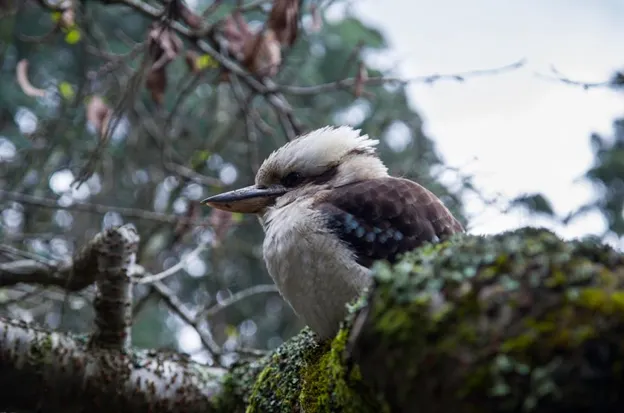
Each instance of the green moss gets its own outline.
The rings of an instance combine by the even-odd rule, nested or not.
[[[371,391],[363,382],[357,366],[350,364],[345,356],[345,349],[349,335],[350,326],[356,313],[366,306],[366,301],[361,297],[349,306],[351,312],[342,328],[333,340],[318,344],[309,329],[305,329],[298,335],[283,345],[270,355],[251,363],[243,363],[233,368],[224,381],[224,388],[219,400],[215,404],[219,411],[252,413],[257,412],[267,413],[303,411],[310,413],[321,412],[349,412],[360,413],[389,411],[384,410]]]
[[[371,412],[387,412],[387,407],[382,408],[370,391],[362,381],[358,366],[346,366],[344,352],[348,337],[347,329],[342,329],[333,340],[329,349],[325,348],[315,354],[309,359],[302,376],[304,384],[299,398],[300,404],[304,411],[309,413],[326,412],[362,413]]]
[[[34,342],[29,351],[28,358],[25,362],[34,365],[39,365],[46,364],[48,359],[49,360],[53,359],[53,341],[52,343],[53,336],[50,334],[46,335],[38,335]]]
[[[611,292],[599,287],[587,287],[579,290],[578,294],[571,297],[573,301],[582,306],[592,310],[598,311],[604,314],[612,314],[615,312],[624,315],[624,291],[615,291]]]
[[[375,266],[375,284],[368,297],[370,308],[358,344],[361,349],[356,355],[364,380],[384,395],[392,407],[411,406],[414,411],[502,412],[529,411],[547,412],[578,411],[584,408],[624,409],[624,397],[619,396],[624,379],[620,357],[624,356],[624,339],[619,332],[624,331],[624,256],[609,248],[591,241],[563,241],[551,232],[543,229],[526,228],[490,237],[464,235],[434,246],[428,245],[406,256],[396,265],[379,264]]]
[[[249,413],[260,412],[264,413],[297,411],[298,401],[302,385],[302,370],[306,364],[306,357],[317,352],[319,347],[310,331],[306,328],[302,333],[283,345],[270,355],[264,358],[261,362],[263,366],[256,378],[249,396],[245,401],[247,406],[245,412]]]

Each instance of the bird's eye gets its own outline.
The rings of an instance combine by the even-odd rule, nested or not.
[[[290,172],[285,176],[281,179],[281,183],[286,187],[293,187],[299,184],[303,181],[303,177],[300,173],[296,172]]]

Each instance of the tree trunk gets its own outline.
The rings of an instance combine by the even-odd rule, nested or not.
[[[264,358],[235,365],[228,370],[205,367],[180,356],[154,351],[138,351],[124,347],[123,340],[106,340],[110,345],[94,345],[94,337],[84,338],[43,331],[17,321],[0,321],[0,410],[112,412],[360,412],[539,412],[624,411],[624,375],[622,358],[624,342],[624,256],[603,245],[589,241],[562,241],[546,230],[524,229],[489,237],[463,235],[443,244],[424,246],[394,266],[377,263],[373,288],[354,305],[341,330],[333,341],[317,344],[312,333],[307,329]]]

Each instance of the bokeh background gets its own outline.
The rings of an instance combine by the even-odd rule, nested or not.
[[[0,315],[32,321],[57,330],[83,333],[91,330],[93,287],[78,292],[21,283],[5,264],[33,257],[52,263],[67,261],[103,228],[133,222],[142,237],[138,263],[150,274],[177,268],[158,285],[136,285],[132,342],[138,346],[180,350],[208,363],[234,361],[240,349],[272,350],[303,327],[272,287],[261,254],[262,231],[255,217],[217,214],[196,202],[211,194],[251,183],[258,163],[297,129],[304,131],[330,124],[350,124],[381,140],[380,153],[392,173],[419,181],[441,197],[472,233],[495,233],[525,225],[548,226],[564,237],[596,236],[621,250],[624,246],[624,84],[622,47],[624,3],[616,0],[591,1],[571,0],[504,2],[492,0],[462,1],[302,1],[300,29],[294,46],[283,48],[280,69],[270,80],[293,108],[290,114],[278,109],[243,76],[224,77],[219,64],[181,33],[179,55],[165,66],[166,85],[150,83],[141,75],[153,18],[149,13],[163,9],[163,1],[88,1],[72,3],[76,13],[71,24],[64,24],[59,2],[3,0],[0,5]],[[241,2],[189,0],[185,3],[207,25],[221,23],[239,9],[253,30],[262,27],[274,1]],[[102,117],[93,116],[94,102],[114,120],[111,136],[101,134]],[[222,45],[223,34],[219,29],[203,34],[213,48]],[[218,361],[205,347],[206,336],[224,349]],[[202,70],[191,71],[186,52],[197,53]],[[19,81],[20,66],[34,92]],[[86,172],[84,185],[74,184]]]

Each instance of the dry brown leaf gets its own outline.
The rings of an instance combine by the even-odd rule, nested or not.
[[[242,61],[242,53],[245,44],[251,42],[254,36],[244,18],[240,12],[236,11],[231,16],[227,16],[224,20],[222,28],[222,33],[226,40],[229,53],[238,59]]]
[[[281,49],[275,33],[271,28],[257,33],[252,32],[244,18],[240,12],[234,12],[232,16],[228,16],[225,20],[222,28],[222,32],[228,43],[227,46],[230,53],[239,60],[244,67],[252,73],[262,76],[274,76],[277,72],[281,63]],[[227,81],[227,72],[222,77],[221,81]]]
[[[159,105],[162,105],[164,102],[164,97],[167,84],[167,80],[166,71],[164,67],[159,68],[151,70],[147,75],[146,84],[147,89],[149,90],[153,101]]]
[[[29,63],[27,59],[23,59],[18,62],[16,69],[16,74],[17,82],[25,94],[32,97],[44,97],[46,93],[44,89],[37,88],[31,84],[28,78],[28,67]]]
[[[165,66],[176,58],[183,46],[182,42],[176,34],[169,27],[155,26],[150,30],[148,35],[149,49],[153,62],[152,69],[158,69]]]
[[[276,38],[282,45],[291,46],[295,41],[297,36],[298,28],[299,0],[274,0],[272,9],[268,18],[267,25],[275,34]]]
[[[95,95],[89,101],[86,108],[86,115],[87,119],[94,127],[100,137],[103,137],[109,124],[113,113],[113,109],[105,103],[103,99],[99,96]]]
[[[359,62],[358,72],[355,78],[354,85],[354,95],[359,98],[363,93],[365,84],[368,80],[368,76],[367,69],[363,62]]]
[[[254,36],[253,41],[249,42],[244,45],[242,64],[251,72],[260,76],[267,76],[271,77],[276,75],[279,69],[281,62],[281,48],[274,31],[270,29],[268,29]]]
[[[183,46],[182,42],[179,38],[170,28],[161,26],[153,25],[148,35],[149,51],[153,63],[149,70],[146,81],[146,88],[150,91],[152,99],[155,103],[161,105],[164,101],[165,90],[167,85],[167,78],[166,69],[167,65],[177,57]]]

